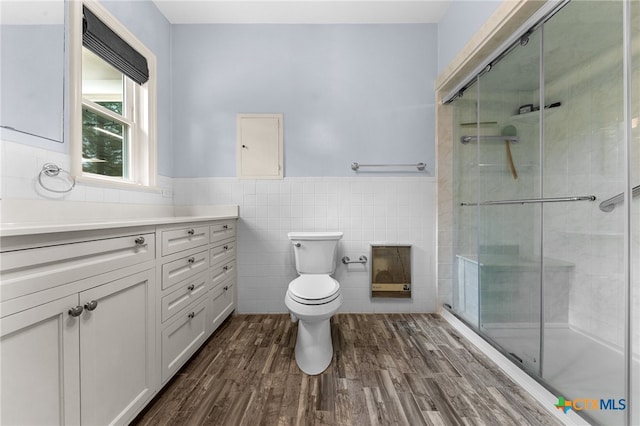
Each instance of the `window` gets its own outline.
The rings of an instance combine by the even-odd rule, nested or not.
[[[70,2],[73,31],[70,35],[72,45],[70,79],[75,88],[76,97],[70,101],[72,146],[72,167],[74,174],[82,180],[100,181],[126,185],[156,186],[155,91],[155,56],[98,3],[91,1],[84,4],[80,2]]]
[[[130,154],[131,131],[135,126],[133,118],[133,111],[135,103],[134,89],[128,77],[111,66],[84,46],[82,52],[82,172],[130,180],[131,178]]]

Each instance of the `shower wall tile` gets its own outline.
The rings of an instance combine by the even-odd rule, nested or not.
[[[599,202],[622,191],[624,186],[623,127],[619,122],[621,115],[621,95],[619,85],[611,75],[620,73],[619,64],[609,63],[605,59],[590,67],[582,67],[548,84],[546,88],[549,97],[562,102],[562,106],[548,116],[545,127],[548,143],[545,143],[545,196],[594,195],[599,199],[594,203],[572,203],[563,207],[545,207],[545,224],[544,247],[546,255],[573,263],[575,272],[570,286],[569,325],[599,340],[620,348],[623,342],[624,319],[620,314],[623,310],[624,279],[621,275],[624,256],[624,220],[623,209],[616,209],[609,213],[602,212],[597,206]],[[639,260],[632,257],[632,268],[637,267]]]
[[[436,312],[435,234],[436,212],[435,198],[436,182],[432,177],[320,177],[316,178],[287,178],[275,181],[257,180],[240,180],[233,178],[173,179],[176,205],[209,204],[237,204],[241,207],[238,228],[238,311],[246,313],[273,312],[286,312],[284,297],[289,282],[297,276],[293,255],[287,233],[291,231],[313,231],[339,230],[345,233],[339,245],[338,261],[335,277],[341,284],[344,298],[341,312]],[[370,299],[370,265],[344,265],[339,261],[344,255],[356,260],[361,254],[370,257],[370,243],[412,243],[413,286],[411,300]]]
[[[453,107],[449,105],[438,105],[437,118],[437,191],[437,221],[438,225],[437,234],[437,291],[438,297],[437,310],[444,304],[453,305],[453,281],[452,276],[454,252],[453,213],[454,194],[452,173],[453,163],[453,130],[452,126],[453,118]]]

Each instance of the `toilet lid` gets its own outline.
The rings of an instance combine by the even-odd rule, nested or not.
[[[291,282],[289,286],[289,292],[298,298],[309,300],[319,300],[328,298],[337,292],[340,288],[339,283],[328,275],[324,274],[304,274]]]

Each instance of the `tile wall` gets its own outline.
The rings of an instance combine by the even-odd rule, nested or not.
[[[437,304],[435,261],[436,202],[435,198],[436,180],[431,177],[320,177],[316,178],[286,178],[282,180],[239,180],[235,178],[174,178],[175,205],[238,204],[241,210],[238,231],[238,311],[245,313],[286,312],[284,297],[289,282],[296,277],[293,255],[287,235],[288,231],[313,231],[336,230],[344,232],[339,248],[338,257],[347,256],[356,260],[361,254],[370,257],[370,243],[412,243],[413,289],[412,299],[370,299],[370,265],[345,265],[339,262],[334,276],[341,284],[344,297],[342,312],[435,312]]]
[[[344,296],[343,312],[432,312],[436,311],[435,234],[436,222],[435,177],[366,177],[288,178],[276,181],[239,180],[235,178],[196,178],[174,179],[159,176],[159,187],[156,191],[133,190],[103,187],[79,182],[71,192],[60,194],[44,190],[38,183],[38,175],[44,163],[53,162],[68,171],[70,167],[70,155],[3,140],[0,146],[1,183],[0,196],[3,202],[20,200],[57,202],[69,202],[69,206],[104,203],[132,206],[138,205],[146,211],[153,206],[170,207],[177,206],[235,204],[240,206],[238,267],[239,275],[239,312],[287,312],[283,299],[288,283],[297,276],[287,232],[295,230],[300,231],[340,230],[344,232],[338,255],[357,259],[361,254],[370,257],[370,243],[390,243],[412,244],[413,292],[411,299],[370,299],[370,266],[338,264],[335,277],[341,282]],[[63,189],[69,182],[44,179],[53,189]],[[7,207],[4,211],[7,221],[11,215]]]
[[[72,201],[79,202],[112,203],[119,203],[153,205],[172,205],[172,179],[164,176],[158,176],[158,189],[152,191],[139,189],[131,190],[112,187],[98,186],[79,181],[72,191],[65,193],[57,193],[48,191],[41,186],[38,181],[38,176],[44,163],[54,163],[65,170],[70,170],[70,156],[65,153],[61,153],[14,142],[0,141],[0,174],[1,178],[0,189],[0,198],[4,200],[14,199]],[[68,188],[69,183],[61,174],[59,179],[43,177],[43,181],[53,189],[62,190]]]

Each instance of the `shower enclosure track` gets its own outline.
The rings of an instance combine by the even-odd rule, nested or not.
[[[616,205],[624,201],[624,192],[622,192],[600,203],[599,207],[601,211],[606,212],[610,212],[614,209]],[[640,195],[640,184],[632,189],[632,198]]]
[[[555,198],[548,198],[526,199],[505,200],[495,201],[488,201],[476,203],[461,203],[461,206],[474,206],[497,205],[522,204],[544,203],[557,202],[591,201],[595,201],[596,197],[593,195],[586,196],[563,197]]]

